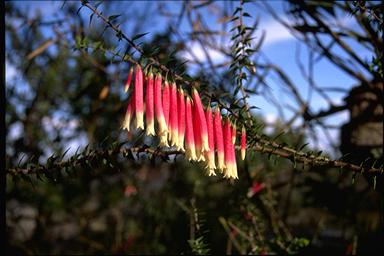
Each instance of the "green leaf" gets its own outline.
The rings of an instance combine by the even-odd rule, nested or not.
[[[94,14],[93,12],[90,16],[89,25],[90,27]]]
[[[238,12],[242,10],[242,8],[238,7],[237,7],[234,12],[233,15],[233,16],[237,14]]]
[[[273,142],[274,141],[286,132],[282,132],[280,133],[276,136],[273,138]]]
[[[79,14],[80,10],[82,9],[84,5],[83,5],[77,10],[77,14]]]
[[[108,20],[111,22],[115,20],[119,17],[121,16],[121,14],[119,15],[112,15],[108,17]]]
[[[145,32],[147,33],[136,34],[138,35],[133,36],[131,40],[133,41],[138,39],[144,36],[150,32]]]
[[[301,151],[308,145],[310,144],[308,143],[306,143],[302,145],[299,149],[299,151]]]

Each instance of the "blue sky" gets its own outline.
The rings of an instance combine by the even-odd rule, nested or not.
[[[303,63],[307,63],[308,54],[303,44],[298,41],[293,35],[275,20],[265,11],[252,4],[246,4],[246,10],[254,17],[260,16],[260,21],[258,29],[256,33],[256,41],[264,30],[267,35],[261,50],[261,54],[283,69],[298,86],[299,92],[306,98],[308,87],[308,83],[302,76],[298,67],[295,63],[295,57],[297,46],[303,47],[301,58]],[[328,61],[324,59],[316,64],[314,76],[316,83],[321,87],[340,87],[348,89],[356,85],[356,81]],[[53,19],[63,3],[56,1],[33,1],[21,2],[15,2],[29,10],[30,15],[34,15],[36,11],[43,10],[45,20]],[[251,105],[261,108],[255,112],[264,116],[267,122],[275,122],[279,117],[278,112],[268,100],[261,96],[253,96],[250,100]],[[165,31],[167,22],[166,18],[152,17],[147,22],[147,30],[142,32],[151,32],[143,38],[147,41],[158,32]],[[139,1],[141,2],[126,2],[129,7],[123,15],[129,15],[130,12],[136,12],[144,8],[158,8],[157,4],[153,2]],[[277,84],[271,76],[270,81],[272,93],[279,101],[290,104],[289,99],[286,94],[282,92],[282,87]],[[220,25],[211,11],[205,8],[201,13],[207,22],[214,29],[221,29]],[[314,94],[311,99],[311,106],[313,111],[316,112],[327,107],[326,102],[318,95]],[[344,111],[327,119],[327,123],[339,124],[348,120],[348,113]],[[206,61],[203,51],[198,44],[192,43],[189,47],[200,60]],[[181,7],[181,2],[173,1],[167,1],[168,11],[176,14]],[[284,20],[283,10],[284,1],[270,1],[269,2]],[[371,53],[355,44],[349,46],[367,59],[371,59]],[[341,103],[346,94],[334,92],[329,95],[335,103]],[[347,26],[354,26],[353,17],[350,16],[340,17],[340,21]],[[208,48],[208,50],[214,61],[220,62],[225,58],[213,50]],[[16,72],[12,66],[6,65],[6,80],[10,79],[14,76]],[[325,140],[323,135],[319,135],[321,139],[318,147],[323,150],[329,149],[329,146]],[[182,33],[188,32],[189,28],[186,21],[183,20],[181,26]],[[129,24],[125,24],[123,28],[127,35],[131,34]],[[338,138],[338,131],[333,130],[331,133],[337,144]],[[89,17],[90,11],[85,8],[80,13],[86,17]],[[284,110],[288,120],[291,114],[288,110]],[[120,14],[118,10],[104,15]],[[190,65],[190,72],[193,73],[194,65]],[[181,57],[190,58],[187,52]],[[72,146],[79,144],[78,141],[74,141]],[[79,145],[85,143],[84,138]],[[219,2],[216,4],[223,4],[223,2]],[[236,7],[237,3],[232,3]],[[82,122],[77,122],[79,126]]]

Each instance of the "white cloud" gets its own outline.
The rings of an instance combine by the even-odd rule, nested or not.
[[[190,61],[195,61],[196,59],[201,62],[203,62],[203,63],[208,61],[208,58],[201,44],[197,42],[191,42],[185,47],[189,49],[190,50],[186,50],[180,55],[184,58]],[[216,64],[222,62],[225,58],[225,56],[221,53],[220,52],[206,46],[206,50],[210,58],[214,64]],[[193,54],[189,53],[192,52]]]
[[[260,27],[262,31],[265,31],[266,35],[263,45],[264,47],[269,46],[275,43],[281,42],[284,41],[293,40],[296,38],[289,32],[290,31],[277,21],[278,20],[272,19],[274,20],[269,20],[265,22],[260,22]]]

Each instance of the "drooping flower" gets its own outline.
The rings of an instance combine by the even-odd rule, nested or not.
[[[232,136],[231,125],[228,117],[224,122],[224,134],[225,154],[225,164],[224,177],[227,178],[237,178],[237,169],[236,160],[235,156],[234,145],[232,142]]]
[[[231,130],[228,118],[225,118],[224,121],[224,129],[223,133],[224,137],[224,142],[225,152],[224,150],[225,156],[225,163],[224,174],[224,178],[231,178],[231,167],[232,169],[231,162],[231,154],[230,149],[231,151],[230,144],[232,144],[232,139]]]
[[[143,92],[143,77],[142,70],[139,64],[136,66],[135,79],[135,86],[134,90],[135,98],[135,109],[134,109],[136,116],[136,129],[140,128],[144,130],[144,113]]]
[[[160,138],[160,146],[168,146],[167,137],[167,127],[164,116],[162,104],[162,95],[161,93],[162,79],[161,75],[156,75],[155,82],[155,111],[156,117],[159,127],[158,135]]]
[[[208,134],[209,150],[206,154],[208,173],[209,176],[216,176],[214,169],[216,169],[215,160],[215,154],[214,147],[215,149],[214,131],[213,122],[212,111],[210,106],[209,104],[206,110],[206,119]]]
[[[202,151],[202,136],[201,125],[199,116],[196,104],[193,101],[193,123],[194,135],[195,149],[196,153],[197,161],[205,161],[205,158],[204,153],[207,151]]]
[[[236,155],[235,151],[235,147],[234,143],[230,143],[231,163],[232,161],[231,170],[231,177],[235,179],[238,179],[237,166]]]
[[[169,84],[166,80],[164,83],[162,98],[162,103],[164,115],[165,121],[168,128],[169,128],[169,124],[170,108],[170,89]]]
[[[246,151],[246,131],[244,127],[245,126],[242,126],[241,141],[241,159],[243,160],[245,159]]]
[[[132,94],[129,100],[125,115],[124,121],[123,122],[123,126],[122,128],[127,130],[129,133],[130,129],[130,124],[132,119],[133,113],[133,112],[134,94]]]
[[[152,73],[149,73],[149,74],[147,78],[146,97],[146,102],[145,106],[146,110],[146,134],[149,135],[155,136],[154,121],[154,82]]]
[[[201,133],[201,151],[204,152],[210,151],[209,150],[208,135],[207,130],[207,126],[203,107],[200,96],[195,88],[193,88],[192,91],[195,108],[197,120],[199,124]]]
[[[178,117],[177,92],[177,88],[175,83],[170,84],[170,102],[171,106],[169,126],[170,128],[169,137],[172,146],[177,146],[178,144]]]
[[[222,121],[220,109],[221,108],[217,107],[214,116],[214,132],[215,142],[216,146],[218,163],[217,166],[220,171],[223,172],[225,167],[224,158],[224,140]]]
[[[260,192],[260,191],[264,189],[265,185],[264,183],[260,183],[255,181],[254,183],[253,181],[252,187],[249,188],[247,195],[248,198],[252,197],[256,194]]]
[[[150,72],[149,74],[144,76],[142,68],[138,65],[130,69],[124,91],[128,91],[133,75],[135,75],[135,82],[125,115],[123,129],[130,130],[130,124],[134,116],[136,122],[134,127],[142,129],[146,128],[146,135],[158,135],[160,139],[160,146],[174,146],[181,151],[185,151],[186,158],[193,161],[205,161],[209,176],[216,175],[215,170],[217,168],[222,172],[225,178],[231,178],[238,179],[235,146],[237,134],[236,128],[236,124],[232,123],[228,117],[222,120],[219,106],[215,109],[214,114],[209,104],[205,111],[198,91],[193,87],[191,97],[185,95],[183,90],[178,88],[174,82],[170,84],[166,81],[162,89],[162,78],[160,74],[155,75]],[[246,132],[243,125],[241,133],[241,159],[244,160],[246,152]],[[154,118],[158,122],[158,127],[155,132],[155,123]],[[217,152],[217,164],[216,160],[215,152]],[[144,124],[144,112],[145,114],[145,127]]]
[[[236,131],[237,129],[235,121],[234,123],[231,123],[232,135],[232,143],[235,144],[236,142],[236,134],[237,136],[236,132],[238,131]]]
[[[126,94],[130,86],[133,74],[133,67],[131,67],[129,71],[126,83],[124,89],[124,90]]]
[[[184,145],[185,129],[185,114],[186,116],[185,109],[185,100],[184,93],[182,89],[181,89],[179,90],[178,91],[178,136],[178,144],[177,149],[183,151],[185,151]]]
[[[192,104],[191,99],[187,95],[185,108],[186,110],[186,134],[185,141],[186,157],[189,161],[193,161],[197,160],[195,148],[193,122],[192,108]]]

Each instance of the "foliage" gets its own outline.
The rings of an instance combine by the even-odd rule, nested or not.
[[[245,25],[245,20],[254,20],[245,10],[253,3],[242,1],[229,18],[234,25],[231,42],[234,47],[230,50],[231,62],[223,71],[212,65],[213,73],[202,64],[196,75],[191,76],[179,53],[188,49],[188,40],[174,41],[177,34],[173,23],[162,33],[152,36],[145,24],[150,19],[140,19],[140,11],[128,8],[127,22],[112,4],[83,1],[80,3],[64,3],[57,20],[49,21],[38,15],[32,19],[15,3],[6,3],[7,62],[14,66],[20,75],[7,82],[7,154],[6,158],[7,176],[7,242],[9,253],[48,254],[108,253],[117,254],[229,254],[238,253],[245,254],[317,252],[327,252],[327,246],[340,253],[358,236],[360,253],[382,246],[376,243],[382,237],[377,194],[361,176],[371,173],[379,188],[382,169],[381,163],[349,163],[312,148],[303,129],[292,129],[282,123],[275,123],[267,136],[263,120],[252,112],[247,100],[250,94],[255,94],[250,81],[256,76],[263,81],[258,72],[264,71],[265,66],[255,61],[263,40],[251,46],[252,34],[256,29],[257,22],[252,26]],[[128,133],[119,131],[126,106],[127,95],[122,92],[129,66],[137,63],[152,66],[155,70],[173,75],[176,81],[186,88],[196,86],[203,93],[203,102],[220,106],[237,117],[238,122],[246,126],[249,148],[246,160],[238,165],[240,180],[236,182],[206,177],[203,166],[186,162],[180,152],[158,148],[158,141],[144,136],[140,131]],[[316,15],[324,10],[330,12],[339,6],[336,2],[334,8],[292,5],[298,20],[304,12]],[[185,2],[181,17],[209,7],[211,2],[200,4]],[[72,142],[85,138],[85,146],[75,152],[68,149]],[[329,242],[329,233],[346,232]],[[147,17],[157,14],[144,7],[143,14]],[[10,134],[16,129],[21,130],[19,135]],[[296,26],[304,34],[310,31]],[[374,76],[379,69],[370,69]],[[128,30],[122,24],[130,24]]]

